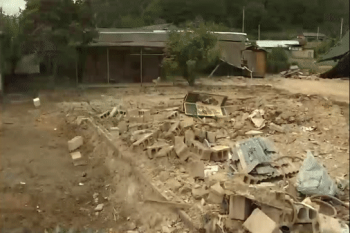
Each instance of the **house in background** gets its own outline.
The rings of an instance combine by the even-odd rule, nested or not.
[[[348,77],[349,77],[349,32],[348,30],[341,40],[324,55],[317,61],[319,62],[332,61],[338,62],[337,63],[333,68],[326,72],[322,74],[321,73],[321,77],[326,78]]]
[[[155,30],[140,28],[136,29],[98,29],[99,35],[96,40],[85,47],[78,48],[81,54],[87,54],[77,69],[77,80],[78,84],[128,83],[143,83],[150,82],[154,79],[161,76],[161,65],[164,55],[164,51],[169,34],[169,30]],[[218,37],[218,43],[221,49],[221,60],[237,69],[241,69],[241,51],[245,49],[246,33],[224,32],[214,32]]]
[[[327,39],[326,35],[321,33],[315,33],[305,32],[301,34],[306,38],[307,42],[318,41],[323,41]]]
[[[258,78],[263,78],[265,75],[267,71],[267,51],[264,49],[260,48],[256,46],[250,46],[243,50],[242,53],[242,64],[246,66],[247,66],[248,69],[252,71],[252,76]],[[247,73],[250,71],[245,71],[245,76],[249,76],[251,75]]]

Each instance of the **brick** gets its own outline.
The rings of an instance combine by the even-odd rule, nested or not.
[[[342,230],[341,223],[336,219],[332,217],[321,214],[319,214],[316,221],[313,221],[312,228],[313,226],[313,232],[318,233],[318,232],[323,233],[331,233],[342,232]]]
[[[77,149],[82,145],[83,145],[83,137],[81,136],[77,136],[75,137],[69,141],[68,142],[68,147],[69,151],[73,151]]]
[[[189,150],[185,143],[184,142],[184,137],[176,136],[175,139],[175,143],[174,148],[177,155],[182,161],[185,161],[189,156]]]
[[[242,220],[246,220],[252,212],[252,201],[249,199],[243,196],[237,195],[231,195],[230,197],[229,212],[229,216],[231,219]]]
[[[212,132],[208,131],[207,133],[206,131],[206,138],[209,142],[210,143],[215,143],[216,141],[216,132]]]
[[[257,207],[243,224],[243,227],[252,233],[275,233],[279,232],[277,223],[275,222],[271,219],[264,213],[259,209]]]
[[[193,177],[194,178],[204,179],[204,163],[201,161],[193,161],[189,163],[188,168],[189,166],[189,171],[190,173]]]
[[[219,182],[214,185],[210,187],[209,195],[207,201],[208,203],[213,204],[221,204],[223,200],[223,199],[225,193],[223,188],[221,187]]]

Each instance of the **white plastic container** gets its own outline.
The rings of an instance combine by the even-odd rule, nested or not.
[[[38,98],[34,98],[36,99],[33,99],[34,106],[36,107],[40,107],[40,99]]]

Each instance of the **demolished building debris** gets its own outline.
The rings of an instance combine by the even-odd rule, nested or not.
[[[335,184],[322,166],[317,163],[310,152],[301,157],[288,155],[278,148],[270,136],[288,132],[278,122],[276,113],[262,108],[246,110],[243,116],[238,117],[226,104],[229,97],[189,91],[182,102],[183,112],[178,108],[169,110],[169,106],[149,110],[149,117],[138,123],[133,122],[135,115],[140,116],[138,107],[129,109],[116,120],[118,115],[102,118],[95,116],[97,122],[113,122],[108,128],[118,126],[119,138],[114,138],[125,151],[132,149],[135,163],[166,199],[161,201],[153,200],[149,202],[165,205],[182,212],[194,232],[202,232],[206,229],[212,232],[231,232],[235,230],[246,230],[252,233],[265,232],[269,233],[282,232],[305,232],[310,228],[312,233],[328,231],[329,223],[334,223],[334,230],[345,229],[348,217],[340,217],[335,207],[343,209],[344,203],[335,199],[337,195]],[[290,121],[291,116],[281,116],[279,121]],[[259,136],[245,134],[248,132],[259,132]],[[322,195],[332,199],[328,203]],[[244,124],[249,124],[250,128],[244,128]],[[317,183],[312,182],[311,178],[317,179]],[[153,169],[156,163],[158,169]],[[162,170],[157,172],[151,170]],[[168,229],[172,228],[170,223]]]

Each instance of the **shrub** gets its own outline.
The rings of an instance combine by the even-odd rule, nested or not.
[[[290,65],[288,61],[288,56],[284,50],[283,48],[273,48],[271,52],[267,56],[267,71],[270,73],[278,73],[289,68]]]
[[[192,25],[182,32],[172,31],[169,36],[166,47],[166,56],[163,60],[163,67],[165,71],[165,75],[169,75],[171,73],[179,73],[187,80],[190,85],[194,85],[195,80],[198,76],[199,72],[211,65],[216,61],[220,53],[217,43],[217,39],[216,35],[210,32],[213,29],[202,22],[199,27],[195,29]]]

